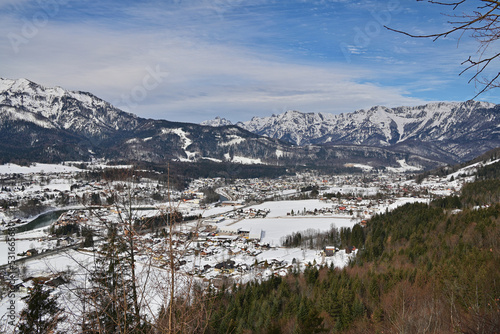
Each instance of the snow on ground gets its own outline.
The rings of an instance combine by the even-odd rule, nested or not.
[[[333,203],[329,203],[316,199],[309,200],[304,200],[276,201],[271,201],[249,207],[256,210],[262,210],[269,209],[270,211],[266,218],[284,217],[293,210],[295,212],[303,211],[305,209],[310,211],[314,211],[314,209],[331,208]]]
[[[25,188],[25,192],[31,192],[33,193],[39,191],[43,191],[46,189],[48,189],[52,191],[70,191],[71,188],[72,180],[60,179],[62,180],[52,180],[47,184],[42,186],[42,185],[33,184]]]
[[[480,162],[473,164],[470,165],[460,169],[457,171],[446,176],[446,180],[449,182],[452,178],[456,180],[459,176],[464,174],[469,175],[476,173],[478,168],[496,163],[500,161],[500,159],[496,159],[498,160],[493,160],[486,162]],[[469,178],[469,181],[473,181],[474,177],[473,176]]]
[[[179,159],[182,160],[189,161],[193,159],[197,155],[195,154],[197,153],[188,151],[187,148],[191,145],[193,141],[188,137],[189,133],[185,132],[182,128],[177,128],[173,129],[165,129],[161,130],[165,133],[169,133],[167,132],[173,133],[179,136],[180,139],[183,143],[183,149],[187,156],[187,159]]]
[[[404,159],[400,160],[397,160],[401,167],[396,168],[392,167],[387,167],[387,170],[391,172],[398,173],[402,173],[410,171],[418,171],[422,170],[422,168],[409,165],[407,163]]]
[[[26,235],[21,234],[23,233],[16,234],[15,248],[16,258],[17,259],[21,258],[16,254],[25,252],[30,249],[34,248],[39,249],[46,249],[55,247],[55,241],[40,241],[40,237],[47,235],[41,230],[34,230],[37,231]],[[0,240],[0,265],[8,264],[8,244],[3,236]]]
[[[207,217],[219,215],[238,209],[243,207],[243,205],[229,206],[210,206],[207,208],[201,209],[198,205],[185,202],[178,203],[174,203],[172,204],[166,203],[155,205],[159,210],[152,210],[148,213],[142,211],[142,215],[147,216],[153,216],[157,215],[162,212],[167,212],[171,208],[179,211],[188,216],[200,215],[203,217]]]
[[[135,167],[132,165],[116,165],[98,164],[92,164],[88,165],[89,170],[90,169],[131,169]]]
[[[244,219],[231,225],[231,227],[236,228],[249,229],[251,232],[260,230],[264,231],[262,237],[261,243],[268,243],[272,246],[281,246],[281,238],[292,233],[313,229],[323,231],[328,231],[331,227],[333,225],[338,228],[343,227],[351,227],[357,222],[349,217],[344,218],[336,217],[321,217],[309,216],[311,217],[268,218]]]
[[[202,157],[201,159],[207,160],[215,162],[223,162],[223,160],[209,157]]]
[[[71,250],[64,251],[57,254],[44,257],[33,261],[29,261],[28,271],[27,276],[40,276],[56,274],[70,269],[75,272],[79,271],[78,267],[91,268],[90,265],[93,264],[93,255],[89,252],[81,252],[70,249]]]
[[[218,142],[218,146],[223,146],[221,147],[227,146],[236,145],[241,143],[245,141],[246,139],[236,135],[231,135],[227,137],[229,138],[227,139],[231,139],[227,142]]]
[[[181,202],[176,208],[190,214],[201,214],[205,217],[220,215],[233,210],[242,208],[246,211],[252,209],[256,211],[262,210],[268,212],[266,218],[245,218],[238,221],[228,218],[217,224],[219,227],[230,226],[235,229],[241,228],[253,232],[263,231],[261,244],[269,244],[272,248],[258,247],[248,243],[248,248],[253,250],[252,254],[239,250],[237,243],[242,241],[236,241],[229,246],[210,246],[214,254],[206,256],[196,256],[192,253],[184,258],[187,262],[181,270],[186,273],[192,272],[209,264],[212,268],[218,263],[230,259],[241,265],[246,265],[246,271],[231,273],[231,278],[239,284],[254,280],[262,280],[274,275],[285,275],[292,264],[302,272],[309,263],[323,264],[329,266],[344,267],[356,253],[347,254],[343,249],[331,257],[324,257],[319,250],[280,247],[282,238],[292,233],[312,229],[325,232],[332,227],[351,227],[360,220],[349,215],[314,215],[304,213],[332,207],[333,203],[314,199],[309,200],[283,201],[271,201],[247,207],[211,207],[205,210],[195,210],[193,204]],[[58,288],[57,293],[61,295],[60,302],[70,308],[78,306],[79,300],[71,290],[88,283],[88,270],[94,262],[93,253],[70,250],[36,259],[30,259],[25,263],[26,276],[52,276],[65,271],[71,273],[71,282]],[[137,267],[140,274],[141,285],[147,295],[145,299],[152,314],[156,314],[168,296],[168,271],[159,267],[147,265],[149,256],[141,255]],[[40,241],[40,237],[44,234],[42,229],[16,234],[16,254],[32,248],[53,248],[56,241]],[[201,277],[182,274],[177,277],[177,284],[181,288],[194,281],[201,282],[215,278],[219,274],[211,268]],[[407,203],[429,201],[425,199],[404,197],[396,199],[392,204],[379,207],[378,213],[390,210]],[[7,243],[0,241],[0,264],[6,264],[8,252]],[[21,299],[26,293],[17,292],[15,300],[17,313],[24,308],[24,303]],[[0,301],[0,314],[6,314],[11,301],[5,298]],[[262,264],[279,262],[278,267],[266,267]],[[356,187],[345,188],[340,189],[355,193]],[[66,325],[70,326],[72,320],[75,324],[75,318],[68,320]],[[2,324],[6,319],[0,319],[0,333],[2,330]],[[53,183],[55,185],[66,186],[65,184]],[[148,214],[157,211],[151,210]],[[293,209],[294,215],[290,214]]]
[[[292,233],[312,229],[323,231],[329,230],[332,225],[339,227],[352,227],[357,221],[352,219],[350,215],[336,216],[320,215],[316,216],[310,215],[300,215],[302,211],[314,211],[315,209],[330,208],[333,204],[313,199],[311,200],[285,201],[271,201],[249,207],[248,209],[261,210],[271,210],[265,218],[247,218],[239,221],[229,220],[225,220],[219,224],[220,227],[227,226],[236,229],[240,228],[254,232],[263,231],[261,243],[268,243],[273,246],[281,246],[281,238]],[[293,216],[288,215],[292,210],[299,215]]]
[[[202,217],[208,217],[216,215],[220,215],[243,207],[242,205],[238,206],[227,206],[213,207],[206,209],[201,209],[197,211],[192,211],[193,214],[202,214]]]
[[[63,285],[54,292],[59,296],[58,302],[61,307],[67,311],[68,319],[63,325],[67,329],[67,332],[73,332],[70,328],[77,322],[73,317],[78,316],[78,299],[75,293],[75,287],[81,286],[87,279],[88,268],[92,268],[93,258],[89,254],[70,250],[72,251],[62,252],[58,254],[27,262],[25,276],[40,277],[44,276],[50,277],[64,271],[71,271],[73,281],[67,285]],[[26,304],[22,298],[27,295],[26,291],[23,292],[19,291],[14,293],[14,298],[5,298],[0,301],[0,315],[6,315],[12,299],[15,302],[15,310],[17,314],[24,308]],[[6,323],[10,320],[4,317],[0,319],[0,332],[5,333],[11,333],[13,328]]]
[[[224,260],[231,259],[240,264],[246,264],[249,270],[241,273],[235,272],[230,276],[235,282],[244,283],[249,281],[266,279],[272,275],[285,275],[288,271],[287,267],[294,263],[302,271],[308,263],[314,263],[342,267],[348,264],[349,259],[356,254],[346,254],[344,250],[340,250],[332,257],[323,257],[318,250],[276,247],[268,249],[262,248],[255,257],[243,252],[236,254],[230,255],[228,249],[220,248],[212,256],[204,257],[191,255],[186,257],[187,263],[182,270],[188,272],[197,265],[201,268],[207,263],[212,267]],[[317,200],[302,200],[300,201],[268,202],[253,206],[252,209],[270,210],[268,218],[244,219],[236,223],[228,218],[223,224],[234,222],[234,227],[241,227],[247,229],[261,229],[265,231],[263,242],[279,247],[281,238],[293,232],[303,231],[308,229],[327,230],[333,225],[338,227],[351,226],[356,222],[349,216],[342,217],[322,216],[287,216],[288,211],[313,210],[331,206],[331,204]],[[93,253],[71,250],[67,250],[54,255],[49,255],[40,259],[29,260],[26,264],[26,276],[42,276],[51,277],[61,272],[67,272],[71,274],[71,282],[58,288],[57,292],[60,296],[59,302],[72,310],[69,318],[64,326],[69,326],[77,321],[79,301],[76,295],[70,291],[88,282],[88,270],[94,263]],[[162,304],[168,299],[168,271],[164,269],[147,265],[147,256],[144,256],[143,263],[138,263],[139,280],[145,280],[140,284],[147,296],[145,300],[152,315],[157,313]],[[24,251],[33,247],[44,247],[49,246],[37,239],[44,233],[41,229],[17,234],[16,252]],[[194,280],[202,282],[202,278],[182,274],[177,277],[176,284],[181,288],[187,286]],[[282,269],[253,268],[255,262],[262,263],[266,262],[271,263],[277,260],[284,261]],[[202,214],[207,215],[219,214],[235,208],[233,207],[220,207],[207,210]],[[6,242],[0,242],[0,263],[7,263],[7,246]],[[24,302],[19,299],[27,293],[19,293],[15,296],[17,313],[25,307]],[[9,300],[5,298],[0,303],[0,314],[6,314],[8,310]],[[205,279],[215,278],[218,274],[214,269],[204,275]],[[252,243],[247,247],[254,247]]]
[[[14,164],[9,163],[4,165],[0,165],[0,174],[19,174],[42,173],[58,173],[65,172],[63,173],[74,172],[78,172],[82,171],[81,169],[71,166],[62,165],[58,164],[48,164],[36,163],[30,166],[22,166]]]
[[[226,160],[231,160],[232,162],[237,163],[250,165],[255,164],[263,164],[262,160],[260,158],[258,159],[254,159],[241,156],[235,156],[231,159],[229,153],[226,153],[225,156]]]
[[[80,305],[81,301],[75,292],[77,288],[88,284],[89,271],[92,267],[94,262],[93,253],[71,250],[50,256],[34,261],[30,261],[25,275],[36,277],[54,277],[62,272],[66,272],[72,280],[67,284],[62,285],[55,290],[55,294],[59,295],[58,303],[68,312],[68,318],[62,326],[70,333],[76,328],[80,314]],[[333,262],[334,266],[342,267],[348,264],[349,260],[354,254],[347,254],[342,250],[332,257],[323,258],[318,251],[310,250],[277,248],[262,252],[256,258],[245,255],[239,255],[232,258],[237,263],[245,263],[250,266],[257,260],[258,262],[271,261],[275,259],[285,260],[289,264],[296,262],[300,270],[304,270],[306,263],[313,263],[329,265]],[[139,294],[144,293],[145,298],[141,299],[144,304],[142,309],[152,317],[157,315],[162,305],[167,302],[170,291],[169,283],[169,271],[142,263],[138,263],[137,267]],[[285,275],[289,270],[285,268],[273,271],[269,269],[253,269],[243,273],[235,273],[230,276],[237,283],[244,283],[254,280],[266,279],[273,275]],[[176,291],[181,292],[194,282],[202,283],[202,278],[177,273],[176,280]],[[27,292],[15,292],[16,312],[20,312],[26,305],[21,298],[25,296]],[[10,301],[7,297],[0,301],[0,314],[7,314]],[[12,329],[4,326],[7,319],[0,319],[0,329],[6,332]],[[225,260],[221,258],[207,262],[213,266],[215,262]],[[214,278],[217,272],[213,271],[205,278]],[[203,266],[205,262],[196,262]]]
[[[368,165],[355,163],[348,163],[343,165],[345,166],[343,167],[350,167],[359,168],[363,170],[364,171],[369,171],[373,170],[373,167]]]
[[[335,193],[348,194],[353,194],[357,196],[372,196],[376,195],[379,191],[379,187],[365,187],[357,186],[346,185],[342,186],[332,187],[322,192],[325,193],[330,193],[337,194]]]
[[[376,211],[377,215],[385,212],[386,210],[391,211],[395,209],[408,203],[428,203],[431,201],[427,198],[420,198],[406,197],[396,198],[395,202],[386,206],[379,206]]]

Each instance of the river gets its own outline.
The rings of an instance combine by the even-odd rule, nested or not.
[[[23,232],[32,230],[45,227],[50,225],[54,222],[60,217],[62,213],[63,213],[69,210],[56,210],[54,211],[50,211],[42,214],[28,223],[17,227],[17,232]]]
[[[69,209],[60,209],[58,210],[50,211],[39,215],[38,217],[25,224],[16,227],[16,233],[22,232],[29,231],[49,226],[53,223],[56,222],[59,217],[65,212],[69,211]],[[155,207],[143,206],[134,208],[134,210],[140,211],[159,210]],[[81,209],[81,208],[77,210],[88,210],[91,208],[87,208]]]

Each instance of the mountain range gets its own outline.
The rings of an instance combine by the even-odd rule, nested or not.
[[[386,148],[397,151],[414,153],[430,159],[451,163],[460,162],[471,159],[482,153],[500,146],[500,106],[485,102],[468,101],[464,102],[444,102],[430,103],[423,106],[390,108],[378,106],[369,109],[335,115],[326,113],[304,113],[297,111],[288,111],[284,113],[261,118],[255,117],[249,121],[236,123],[236,125],[257,134],[286,141],[296,145],[334,145],[350,144]],[[201,123],[208,125],[229,124],[227,120],[218,118],[217,120]]]
[[[116,108],[109,103],[87,92],[69,91],[59,87],[47,88],[26,79],[0,79],[0,162],[52,162],[98,158],[159,163],[170,161],[209,161],[235,163],[253,163],[286,166],[342,166],[346,164],[368,164],[375,167],[410,165],[426,168],[464,160],[499,146],[499,106],[481,102],[439,103],[418,107],[406,107],[391,109],[380,107],[340,115],[305,113],[293,111],[265,118],[257,118],[234,125],[221,118],[203,125],[142,118]]]

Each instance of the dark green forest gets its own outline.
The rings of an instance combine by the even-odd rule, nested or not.
[[[499,163],[478,170],[479,180],[466,185],[461,196],[438,199],[428,204],[408,204],[393,211],[373,217],[363,230],[358,255],[348,267],[340,269],[310,265],[303,273],[292,271],[285,277],[275,277],[263,282],[228,286],[207,298],[205,307],[212,309],[211,316],[202,328],[208,333],[499,333],[500,329],[500,200]],[[343,244],[343,238],[335,236]]]

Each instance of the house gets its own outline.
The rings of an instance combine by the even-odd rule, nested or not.
[[[346,254],[350,254],[356,250],[356,247],[352,246],[347,246],[345,250]]]
[[[221,234],[234,235],[238,235],[240,230],[239,228],[230,226],[223,226],[218,229],[218,233]]]
[[[52,278],[52,279],[46,282],[46,283],[48,286],[57,287],[63,284],[65,284],[68,282],[61,276],[57,276],[56,278]]]
[[[38,250],[33,248],[26,251],[26,256],[33,256],[38,254]]]
[[[250,230],[248,234],[248,240],[255,240],[260,242],[263,236],[264,231],[260,229],[256,230]]]
[[[27,289],[23,281],[18,279],[17,278],[14,282],[6,281],[7,285],[11,291],[26,292],[27,292]]]
[[[215,265],[215,270],[220,272],[221,273],[230,273],[234,272],[235,268],[235,261],[231,260],[227,260],[227,261],[222,262]]]
[[[328,256],[332,256],[334,255],[336,251],[336,247],[332,246],[325,246],[324,250],[323,251],[324,255],[330,257]]]
[[[241,202],[235,201],[225,201],[221,202],[221,205],[224,206],[234,206],[241,205]]]

